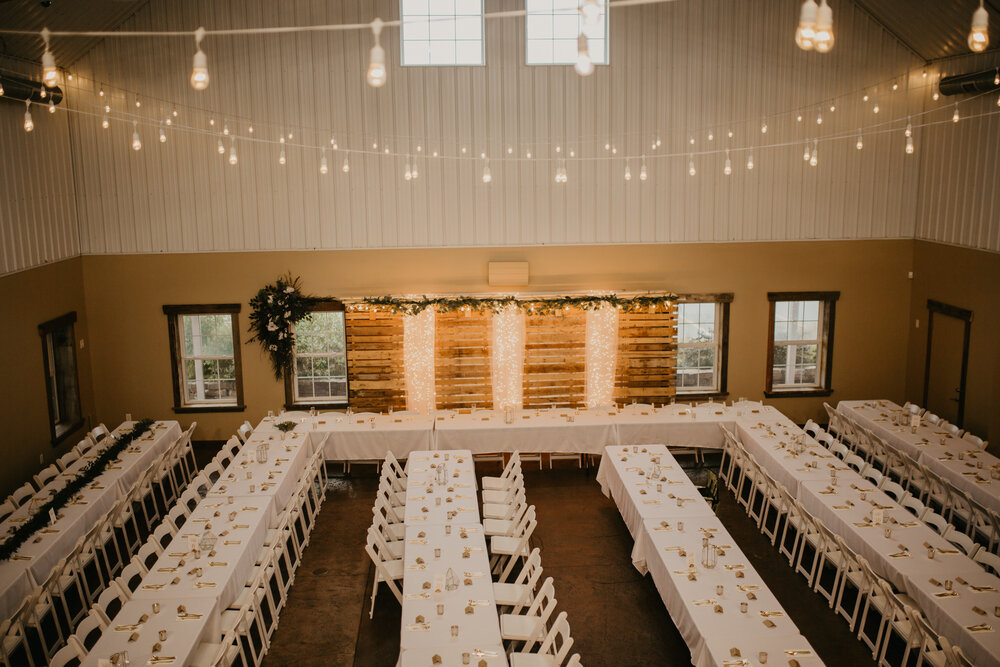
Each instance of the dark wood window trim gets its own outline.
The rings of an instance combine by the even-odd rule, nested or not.
[[[719,379],[719,390],[711,392],[685,392],[675,391],[675,396],[679,399],[705,400],[728,397],[728,359],[730,334],[729,330],[730,322],[730,307],[734,297],[734,293],[719,293],[715,294],[687,294],[678,296],[678,303],[716,303],[721,304],[722,315],[721,320],[722,338],[720,342]]]
[[[56,446],[68,438],[84,426],[84,420],[82,414],[82,400],[79,393],[80,389],[77,353],[77,343],[75,333],[76,312],[72,311],[56,318],[44,322],[37,327],[41,339],[43,367],[46,389],[46,401],[51,445]],[[73,371],[76,376],[77,394],[77,400],[79,404],[80,418],[68,426],[61,434],[57,435],[55,425],[53,421],[49,401],[52,392],[51,381],[48,370],[49,364],[48,347],[46,343],[47,335],[66,326],[73,326]]]
[[[239,316],[241,304],[201,304],[163,305],[163,311],[167,316],[173,397],[173,412],[177,414],[241,412],[246,409],[244,401]],[[195,315],[196,314],[231,314],[236,388],[236,405],[184,406],[181,397],[181,374],[180,363],[181,357],[179,347],[181,338],[178,328],[179,315]]]
[[[313,408],[320,409],[339,409],[348,407],[350,399],[344,401],[298,403],[294,402],[293,369],[288,369],[283,375],[285,395],[284,409],[289,410],[297,410]],[[312,308],[312,312],[346,312],[346,307],[342,302],[334,300],[320,303]],[[348,371],[347,378],[347,393],[350,398],[350,380]],[[346,315],[345,318],[345,350],[347,345],[346,336]]]
[[[927,328],[927,337],[925,363],[924,384],[922,399],[922,405],[926,406],[928,402],[928,394],[930,377],[932,342],[934,319],[934,314],[940,314],[964,321],[963,350],[956,424],[960,428],[964,426],[964,419],[965,401],[971,333],[971,326],[973,319],[973,311],[934,300],[928,298],[927,305],[929,313]]]
[[[832,395],[832,377],[836,304],[840,296],[840,291],[814,291],[812,292],[769,292],[767,295],[769,303],[767,358],[765,372],[765,386],[764,397],[769,398],[824,397]],[[822,349],[823,358],[817,361],[824,369],[821,387],[777,389],[773,388],[774,331],[775,303],[781,301],[824,301]]]

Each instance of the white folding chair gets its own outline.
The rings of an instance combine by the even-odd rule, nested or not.
[[[922,417],[924,421],[931,425],[937,425],[942,419],[936,414],[929,412],[925,412]]]
[[[987,447],[988,443],[981,438],[977,436],[970,433],[965,433],[961,438],[966,441],[971,443],[980,449],[984,449]]]
[[[1000,576],[1000,556],[997,555],[985,549],[979,549],[972,558],[977,563],[983,566],[987,571],[992,570],[993,573]]]
[[[922,519],[925,513],[930,510],[919,500],[920,499],[908,494],[898,503],[919,519]]]
[[[900,502],[902,498],[906,495],[906,492],[901,485],[887,478],[885,478],[880,487],[882,491],[893,498],[896,502]]]
[[[0,521],[2,521],[12,514],[17,508],[13,501],[9,497],[0,504]]]
[[[873,571],[867,561],[862,556],[858,556],[858,560],[864,580],[865,595],[858,627],[858,638],[868,646],[874,659],[880,655],[881,648],[886,636],[889,608],[881,584],[881,580]]]
[[[86,651],[75,642],[71,641],[61,648],[49,661],[49,667],[77,667],[87,655]]]
[[[19,507],[34,495],[36,491],[31,484],[27,482],[13,492],[12,492],[8,499],[13,502],[13,504]]]
[[[816,520],[815,525],[819,532],[819,559],[813,583],[813,590],[818,593],[828,601],[828,607],[833,608],[837,599],[844,575],[845,559],[841,553],[840,544],[834,535],[820,522]]]
[[[111,624],[129,598],[128,594],[123,591],[115,582],[112,582],[101,594],[98,598],[93,608],[101,617],[107,625]]]
[[[491,559],[491,573],[499,574],[498,581],[505,582],[512,571],[515,564],[519,559],[525,559],[530,555],[529,548],[530,539],[537,525],[537,521],[535,517],[535,509],[532,504],[527,509],[521,521],[511,535],[496,535],[491,537],[490,545]]]
[[[242,442],[245,443],[248,441],[254,430],[252,426],[249,421],[245,421],[237,428],[237,435]]]
[[[947,533],[946,538],[949,542],[960,548],[968,557],[972,558],[976,552],[980,549],[980,545],[976,544],[968,535],[953,529]]]
[[[96,609],[92,609],[84,618],[77,627],[74,634],[69,641],[75,641],[89,652],[100,639],[108,625]]]
[[[919,612],[912,616],[915,630],[919,635],[921,641],[915,667],[922,667],[926,665],[933,667],[955,667],[955,663],[952,657],[952,646],[948,639],[937,634],[930,626],[927,621]]]
[[[39,490],[58,476],[60,472],[60,468],[56,464],[51,464],[42,470],[37,474],[32,476]]]
[[[400,587],[404,573],[403,558],[391,558],[390,551],[376,528],[370,527],[365,548],[375,567],[375,572],[372,590],[370,618],[373,617],[375,600],[378,590],[378,584],[384,581],[402,606],[402,593]]]
[[[74,450],[82,457],[86,455],[96,444],[90,437],[89,433],[74,446]]]
[[[505,503],[483,504],[483,525],[490,521],[490,529],[486,535],[508,534],[512,522],[516,522],[516,518],[526,505],[526,497],[522,488],[514,496],[509,504]]]
[[[519,614],[524,605],[529,604],[534,594],[539,579],[543,571],[540,559],[540,549],[534,548],[529,556],[514,582],[510,583],[493,583],[495,601],[498,607],[510,607],[510,613]]]
[[[530,605],[523,614],[502,614],[500,618],[501,638],[511,646],[516,642],[523,642],[522,651],[530,651],[535,644],[544,640],[546,633],[546,625],[554,610],[557,602],[554,595],[553,577],[547,577]]]
[[[512,478],[512,483],[503,489],[483,489],[481,495],[484,508],[488,505],[493,504],[504,504],[509,505],[513,500],[518,491],[524,489],[524,481],[518,465],[518,469]]]
[[[914,628],[913,617],[921,614],[914,607],[904,603],[900,596],[893,592],[886,581],[879,582],[884,598],[888,603],[888,622],[886,628],[886,637],[882,644],[878,662],[881,667],[896,667],[895,661],[889,661],[888,650],[894,636],[899,637],[903,642],[903,654],[899,665],[908,665],[910,654],[915,650],[919,650],[922,640]]]
[[[807,421],[803,428],[804,431],[813,438],[817,438],[818,434],[821,429],[819,425],[810,418]]]
[[[102,423],[100,423],[91,430],[89,434],[95,443],[100,443],[105,438],[109,436],[110,432],[106,426]]]
[[[836,535],[834,537],[840,549],[840,553],[843,560],[843,571],[841,584],[834,602],[834,610],[848,622],[850,631],[853,632],[856,626],[863,598],[866,594],[865,581],[857,556],[845,543],[840,536]]]
[[[56,462],[60,470],[65,471],[76,461],[80,459],[80,454],[75,449],[71,449],[62,456],[58,458]]]
[[[516,470],[520,474],[520,456],[517,450],[511,456],[500,477],[482,477],[481,484],[482,489],[504,490],[513,482],[513,476]]]
[[[560,612],[547,634],[539,646],[537,652],[533,650],[524,650],[520,652],[511,653],[509,657],[511,667],[560,667],[568,654],[574,642],[571,636],[566,612]]]
[[[937,533],[943,537],[947,537],[949,533],[953,528],[945,519],[942,515],[932,511],[927,511],[921,519],[922,522],[934,529]]]

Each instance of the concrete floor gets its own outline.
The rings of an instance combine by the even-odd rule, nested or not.
[[[666,611],[651,579],[639,575],[629,560],[633,542],[615,505],[601,494],[593,472],[564,467],[541,471],[524,468],[528,501],[536,505],[538,524],[532,545],[540,547],[545,576],[553,576],[559,609],[567,612],[575,643],[573,648],[587,667],[634,665],[690,665],[690,654]],[[285,665],[353,665],[357,667],[390,667],[397,663],[400,627],[400,606],[383,585],[376,602],[374,619],[367,618],[373,569],[363,549],[377,483],[373,466],[356,467],[352,476],[334,478],[264,663],[266,667]],[[730,494],[724,492],[718,515],[795,622],[827,665],[873,665],[870,655],[819,595],[813,594],[737,506]],[[487,464],[476,466],[480,475],[499,471]],[[688,473],[699,483],[705,471],[693,467]]]

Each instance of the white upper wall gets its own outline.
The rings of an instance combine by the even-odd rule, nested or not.
[[[900,92],[881,95],[878,117],[860,98],[861,89],[921,65],[918,59],[853,4],[836,3],[837,47],[827,56],[799,51],[792,40],[798,1],[680,0],[659,5],[612,10],[609,64],[583,80],[569,67],[526,67],[523,18],[486,21],[486,67],[400,68],[397,28],[382,31],[389,65],[388,85],[376,91],[363,82],[371,34],[358,32],[205,39],[212,80],[207,92],[197,93],[188,84],[194,39],[107,39],[72,68],[80,76],[67,92],[71,106],[91,111],[98,83],[117,88],[111,106],[125,109],[121,91],[139,92],[148,117],[164,117],[176,102],[180,120],[207,130],[209,113],[244,137],[248,118],[257,123],[255,137],[275,140],[280,127],[315,147],[335,136],[341,147],[389,146],[394,151],[437,150],[448,155],[489,153],[494,182],[481,184],[482,162],[420,159],[420,179],[406,182],[403,158],[352,155],[349,175],[339,170],[343,154],[327,151],[331,173],[319,175],[319,152],[288,147],[286,166],[278,166],[276,146],[238,142],[239,164],[233,168],[216,153],[216,136],[170,132],[167,144],[158,144],[155,127],[142,127],[143,151],[130,150],[131,123],[117,121],[104,131],[97,116],[69,115],[69,149],[55,150],[34,171],[16,173],[19,207],[4,218],[4,273],[76,254],[234,251],[285,249],[738,241],[915,237],[934,238],[928,210],[941,211],[918,191],[953,181],[968,162],[958,154],[938,178],[921,169],[924,141],[918,133],[918,155],[906,157],[899,133],[866,136],[863,152],[854,148],[856,127],[920,113],[928,99],[920,76],[900,80]],[[226,0],[215,2],[152,0],[121,27],[125,30],[215,28],[371,21],[397,18],[397,0],[288,1]],[[76,208],[66,207],[61,242],[37,240],[33,220],[53,207],[34,177],[45,165],[63,179],[72,166],[73,184],[58,187],[59,194],[75,191]],[[638,160],[631,161],[632,182],[624,182],[624,160],[568,161],[568,184],[553,183],[557,144],[582,156],[604,158],[609,139],[622,155],[646,153],[650,178],[640,184]],[[961,222],[994,230],[955,241],[998,250],[995,194],[978,187],[968,194],[978,202],[992,200],[992,219],[979,203]],[[0,138],[5,172],[28,153],[16,110],[2,104]],[[732,147],[733,176],[723,176],[723,154],[696,156],[697,177],[687,175],[689,136],[695,133],[694,152]],[[801,160],[805,139],[817,134],[847,138],[819,144],[819,167],[811,168]],[[816,104],[856,90],[819,128],[815,123]],[[66,126],[65,114],[39,120],[31,141],[49,141],[50,125]],[[768,134],[760,135],[761,118],[807,107],[802,124],[789,115],[770,120]],[[486,11],[521,8],[522,0],[485,0]],[[504,162],[508,146],[522,157],[531,149],[533,161]],[[744,169],[748,141],[756,144],[754,171]],[[655,153],[649,144],[658,134],[664,143]]]

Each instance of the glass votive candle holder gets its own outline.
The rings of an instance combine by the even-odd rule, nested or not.
[[[677,524],[679,532],[683,532],[684,530],[684,522],[679,520]]]
[[[441,549],[439,548],[435,548],[434,551],[434,555],[437,560],[441,557]]]
[[[450,629],[451,636],[453,639],[457,639],[459,635],[459,627],[456,623],[456,625],[452,625]]]
[[[758,661],[759,661],[761,665],[767,664],[768,655],[766,651],[760,651],[758,657]]]
[[[166,641],[167,637],[167,631],[163,629],[160,629],[158,635],[159,639],[162,643],[162,641]]]
[[[746,614],[748,613],[748,602],[744,601],[743,600],[740,604],[740,609],[741,613]]]
[[[446,524],[445,527],[445,533],[446,535],[450,535],[451,533],[451,526],[450,524]]]
[[[716,586],[716,592],[717,596],[723,596],[724,592],[724,586],[720,584]]]
[[[443,616],[444,614],[444,604],[439,602],[436,606],[436,611],[438,616]]]
[[[154,602],[153,604],[152,602],[152,610],[153,614],[158,614],[160,610],[160,605],[158,602]]]
[[[471,656],[470,652],[464,652],[461,654],[462,660],[462,664],[465,665],[469,665],[471,661]]]

